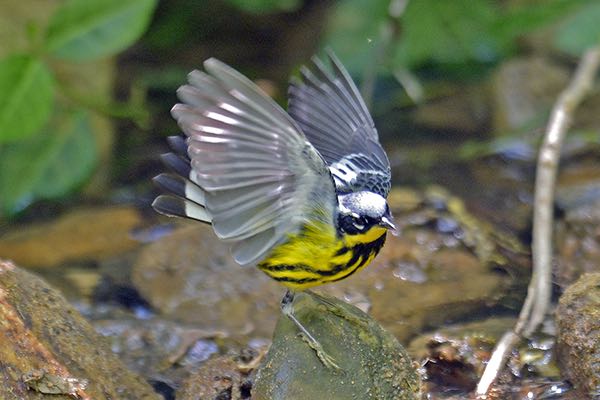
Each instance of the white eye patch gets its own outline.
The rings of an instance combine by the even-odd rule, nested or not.
[[[353,226],[357,228],[359,230],[360,230],[364,229],[365,225],[355,222],[353,222]]]

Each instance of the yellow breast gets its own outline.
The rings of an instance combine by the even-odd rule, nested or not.
[[[363,268],[374,258],[384,244],[386,231],[383,227],[374,227],[365,233],[354,235],[343,235],[339,237],[331,224],[319,223],[305,226],[301,232],[289,237],[287,241],[273,249],[270,255],[257,266],[272,278],[295,290],[300,290],[343,279]]]

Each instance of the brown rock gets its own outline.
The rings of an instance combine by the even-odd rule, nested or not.
[[[495,131],[501,133],[513,131],[517,129],[521,129],[529,124],[537,122],[541,124],[545,123],[544,114],[552,105],[558,94],[567,85],[569,73],[566,69],[557,65],[542,57],[531,57],[510,60],[502,64],[494,74],[492,92],[494,107],[494,113],[493,122]]]
[[[489,124],[489,115],[488,102],[484,91],[479,87],[467,87],[462,86],[457,88],[447,95],[421,105],[414,111],[413,116],[416,123],[423,126],[428,129],[458,132],[465,135],[473,135],[486,130]]]
[[[561,372],[571,381],[582,398],[596,398],[600,393],[600,273],[584,274],[576,283],[568,288],[561,297],[556,312],[556,320],[558,329],[557,346],[558,361],[561,366]]]
[[[556,236],[557,256],[557,263],[555,273],[556,280],[561,287],[565,288],[574,282],[584,273],[600,272],[600,200],[597,195],[600,191],[600,166],[598,162],[598,156],[596,152],[590,159],[580,156],[566,165],[559,176],[556,195],[557,203],[564,213],[562,219],[557,222]]]
[[[498,303],[509,282],[507,276],[494,271],[479,260],[468,250],[459,246],[455,248],[444,248],[439,234],[423,229],[405,231],[399,238],[388,234],[387,242],[379,256],[361,273],[323,289],[328,293],[348,300],[363,299],[370,314],[402,342],[428,327],[435,327],[485,309]]]
[[[450,387],[455,389],[459,388],[465,393],[472,391],[476,386],[478,379],[481,375],[490,356],[496,342],[505,332],[513,327],[515,322],[513,318],[492,318],[487,320],[442,327],[434,331],[423,334],[412,340],[408,349],[410,354],[422,367],[426,373],[426,380],[429,391],[440,391]]]
[[[146,382],[125,368],[101,336],[67,303],[61,295],[35,276],[18,268],[12,263],[0,260],[0,397],[4,400],[22,400],[47,398],[42,394],[55,394],[52,399],[149,399],[160,398]]]
[[[188,378],[177,393],[177,399],[184,400],[239,400],[250,399],[250,392],[252,384],[247,372],[241,367],[239,363],[230,356],[222,356],[210,360]]]
[[[223,331],[229,337],[246,337],[251,334],[270,338],[279,310],[279,303],[284,292],[283,287],[273,281],[255,267],[241,268],[231,257],[228,244],[221,241],[216,237],[208,225],[193,223],[179,229],[144,248],[135,263],[132,275],[133,283],[142,296],[149,301],[154,308],[174,319],[206,329]]]
[[[105,208],[79,209],[68,213],[52,221],[28,227],[21,227],[0,237],[0,258],[9,259],[22,266],[53,267],[69,261],[80,260],[97,259],[121,253],[134,248],[140,244],[130,236],[131,231],[143,223],[140,215],[133,207],[109,207]]]

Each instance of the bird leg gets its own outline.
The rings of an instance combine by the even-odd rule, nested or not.
[[[338,370],[339,366],[335,362],[334,358],[327,354],[324,350],[322,346],[310,333],[295,316],[293,303],[294,297],[294,292],[288,289],[281,302],[281,309],[284,315],[286,315],[296,326],[299,330],[302,338],[316,353],[320,361],[328,368]]]

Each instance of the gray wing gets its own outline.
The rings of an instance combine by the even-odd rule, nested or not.
[[[372,191],[386,197],[391,187],[391,175],[389,161],[379,142],[376,128],[367,108],[358,90],[347,71],[332,52],[328,52],[333,72],[329,72],[318,58],[312,57],[312,68],[302,67],[301,72],[301,80],[292,81],[289,90],[289,113],[299,125],[308,138],[327,162],[335,181],[338,192],[350,192],[364,190]]]
[[[188,154],[191,167],[187,181],[201,191],[204,196],[188,188],[184,193],[197,193],[185,198],[205,208],[209,216],[203,220],[212,223],[215,232],[220,238],[234,242],[233,253],[237,263],[248,264],[263,258],[274,245],[286,239],[287,235],[298,231],[306,222],[318,216],[333,224],[333,215],[337,200],[333,181],[324,160],[307,140],[295,121],[280,107],[249,80],[228,66],[215,59],[210,59],[204,62],[206,73],[194,70],[188,77],[189,84],[179,88],[178,95],[182,103],[173,106],[172,114],[187,137]]]

